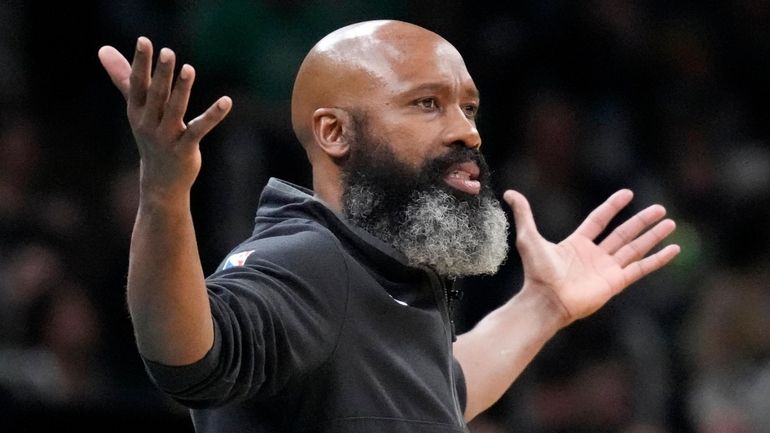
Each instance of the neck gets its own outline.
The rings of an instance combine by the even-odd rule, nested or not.
[[[342,213],[342,184],[340,175],[335,167],[331,169],[318,167],[314,164],[313,169],[313,188],[316,197],[325,203],[329,208],[338,213]]]

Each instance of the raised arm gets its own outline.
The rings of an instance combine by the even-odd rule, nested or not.
[[[128,304],[139,351],[146,358],[167,365],[186,365],[201,359],[213,345],[213,326],[201,263],[199,258],[190,208],[190,190],[200,170],[201,159],[199,144],[202,138],[226,116],[232,106],[229,97],[222,97],[201,115],[185,124],[184,118],[195,73],[191,65],[183,65],[174,83],[175,53],[166,47],[160,51],[156,68],[152,71],[152,44],[148,38],[139,37],[132,65],[115,48],[108,46],[102,47],[98,53],[101,63],[127,102],[127,114],[140,156],[140,202],[131,242],[128,276]]]
[[[461,365],[466,378],[468,398],[465,417],[470,420],[497,401],[552,336],[560,329],[598,310],[610,299],[634,282],[670,262],[679,252],[678,245],[670,245],[653,254],[647,254],[676,228],[671,219],[663,219],[666,210],[660,205],[653,205],[641,211],[619,226],[598,244],[594,241],[607,227],[612,219],[631,201],[633,194],[628,189],[617,192],[591,213],[575,232],[558,244],[549,243],[538,232],[527,200],[519,192],[507,191],[503,197],[513,210],[517,233],[516,245],[522,259],[524,274],[524,282],[520,292],[505,304],[488,315],[472,330],[460,336],[454,346],[454,353]]]

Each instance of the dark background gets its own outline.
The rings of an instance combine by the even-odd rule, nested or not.
[[[529,197],[542,234],[555,242],[570,233],[591,209],[617,188],[632,187],[637,196],[625,216],[655,202],[663,203],[679,226],[674,238],[684,251],[668,268],[635,284],[595,315],[558,334],[495,407],[472,424],[474,432],[770,432],[770,288],[767,283],[770,272],[770,1],[756,0],[710,2],[609,0],[504,2],[498,1],[212,1],[60,2],[43,5],[4,0],[0,2],[0,409],[9,432],[41,430],[50,422],[64,430],[89,426],[117,431],[157,430],[187,432],[193,429],[185,410],[158,393],[146,377],[135,348],[124,295],[128,245],[136,204],[138,159],[126,118],[123,100],[98,63],[97,50],[107,43],[130,55],[139,34],[176,51],[179,61],[193,64],[198,72],[190,111],[195,116],[221,95],[232,95],[235,109],[202,144],[204,166],[193,191],[193,211],[205,272],[211,272],[232,246],[249,233],[261,186],[273,175],[309,187],[310,168],[291,132],[288,103],[295,72],[304,55],[320,37],[343,25],[366,19],[393,18],[414,22],[442,35],[461,51],[483,97],[479,125],[497,189],[516,188]],[[522,276],[515,250],[498,276],[463,281],[465,296],[456,318],[463,331],[516,292]]]

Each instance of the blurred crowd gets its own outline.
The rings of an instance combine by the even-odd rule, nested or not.
[[[472,423],[472,432],[770,433],[770,123],[770,0],[683,1],[619,0],[501,2],[497,1],[282,1],[278,0],[85,2],[77,15],[66,2],[34,9],[27,1],[0,0],[0,407],[10,425],[24,432],[47,419],[78,426],[96,423],[114,430],[165,426],[166,431],[193,431],[185,411],[152,388],[136,351],[125,301],[128,249],[137,199],[138,162],[121,97],[97,62],[96,51],[107,43],[130,55],[136,36],[147,35],[157,47],[168,46],[198,71],[190,110],[198,113],[223,93],[234,97],[234,111],[203,143],[203,169],[193,191],[193,213],[205,272],[211,272],[231,247],[249,234],[260,190],[271,175],[310,187],[310,169],[290,130],[289,98],[295,70],[312,44],[331,30],[354,21],[386,17],[408,20],[438,32],[460,49],[483,97],[479,124],[496,188],[516,188],[529,197],[542,234],[553,241],[564,237],[611,192],[626,186],[637,193],[629,214],[658,201],[679,224],[675,237],[683,252],[670,267],[635,284],[596,314],[557,334],[499,403]],[[497,276],[463,280],[464,297],[456,318],[461,332],[516,292],[522,277],[515,251]]]

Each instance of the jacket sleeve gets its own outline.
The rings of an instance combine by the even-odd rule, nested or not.
[[[333,353],[345,316],[349,288],[346,264],[337,241],[331,235],[321,232],[304,231],[284,236],[273,237],[245,244],[234,252],[207,281],[208,290],[215,330],[214,345],[205,357],[192,365],[176,367],[166,366],[145,360],[145,365],[154,383],[180,403],[193,408],[214,407],[228,402],[254,398],[261,400],[274,396],[286,387],[297,383],[308,373],[322,365]]]

